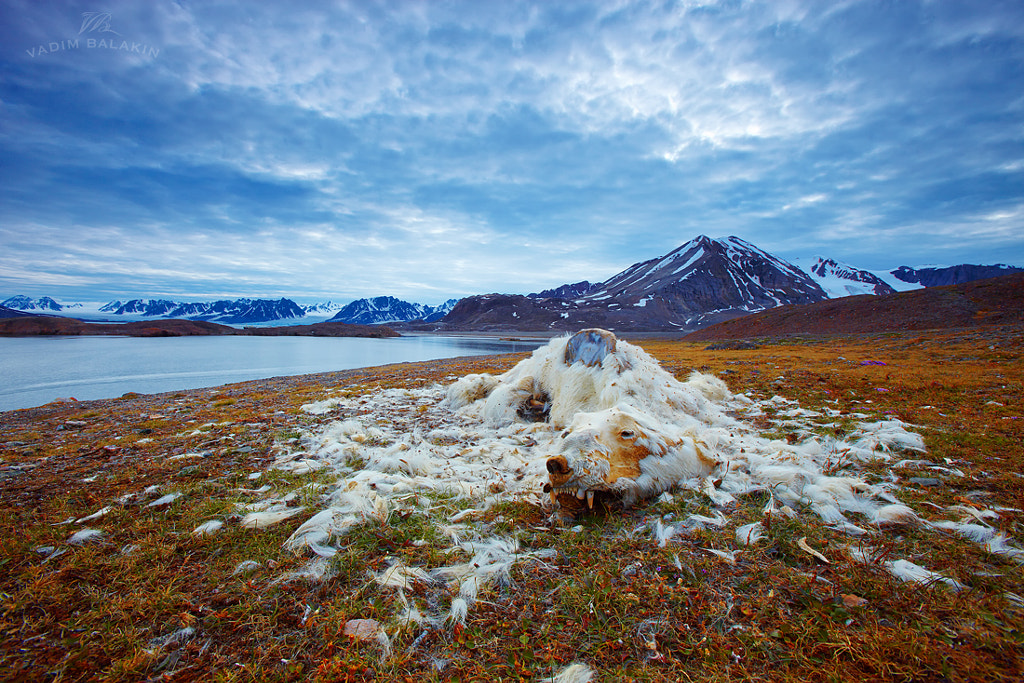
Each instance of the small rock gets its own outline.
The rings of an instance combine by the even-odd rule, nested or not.
[[[842,597],[843,604],[847,607],[860,607],[868,604],[868,600],[858,596],[850,594],[843,594]]]
[[[914,484],[923,487],[933,487],[942,485],[942,481],[936,478],[922,477],[912,477],[908,480]]]
[[[344,629],[344,634],[358,640],[377,640],[382,630],[380,622],[372,619],[353,619],[346,622]]]
[[[252,560],[247,560],[238,564],[233,572],[233,575],[242,574],[246,574],[256,570],[262,566],[259,562]]]

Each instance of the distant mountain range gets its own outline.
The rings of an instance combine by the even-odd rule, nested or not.
[[[353,324],[384,324],[413,321],[434,322],[441,319],[454,307],[458,300],[451,299],[438,306],[432,306],[407,302],[390,296],[383,296],[369,299],[358,299],[340,308],[330,321],[338,321]]]
[[[3,302],[2,306],[19,311],[51,311],[55,312],[73,308],[81,308],[82,304],[79,303],[67,304],[62,305],[50,297],[43,297],[36,299],[32,299],[26,296],[20,295],[9,298]]]
[[[132,299],[126,302],[114,301],[102,306],[99,311],[122,317],[126,315],[209,321],[227,324],[240,324],[272,321],[302,317],[306,314],[294,301],[284,298],[276,300],[242,298],[232,301],[228,300],[194,303],[182,303],[159,299],[155,300]]]
[[[557,332],[595,326],[624,331],[690,330],[788,304],[804,304],[863,294],[886,295],[901,291],[968,282],[1018,272],[1024,269],[1000,264],[987,266],[964,264],[947,267],[901,267],[891,271],[867,271],[823,256],[806,265],[790,263],[736,237],[714,239],[701,235],[663,256],[634,264],[603,282],[580,281],[527,295],[489,294],[449,300],[438,306],[412,303],[388,296],[359,299],[343,305],[328,301],[302,306],[290,300],[242,299],[187,304],[163,299],[113,301],[98,308],[99,315],[139,318],[176,318],[234,324],[292,321],[295,325],[308,316],[352,324],[393,326],[444,331],[516,331]],[[47,296],[37,299],[17,295],[1,303],[7,309],[38,314],[83,315],[83,304],[62,304]]]
[[[343,322],[353,324],[382,324],[413,321],[433,322],[443,317],[458,300],[452,299],[438,306],[410,303],[391,297],[379,297],[371,299],[360,299],[344,305],[328,301],[302,306],[289,299],[283,298],[278,300],[254,299],[221,300],[210,302],[180,302],[164,299],[133,299],[125,301],[115,300],[90,310],[96,314],[105,317],[122,317],[126,319],[180,319],[210,321],[225,324],[247,324],[283,321],[303,322],[305,317],[324,318],[329,316],[331,322]],[[8,317],[26,314],[45,314],[80,315],[87,312],[81,303],[60,303],[49,297],[35,299],[19,295],[2,302],[3,310],[10,310]]]

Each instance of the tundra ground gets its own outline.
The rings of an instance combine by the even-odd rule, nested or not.
[[[806,515],[773,520],[760,543],[738,547],[734,527],[755,519],[766,501],[754,495],[737,503],[727,528],[701,530],[659,546],[650,535],[652,521],[710,512],[711,502],[699,492],[686,492],[622,512],[582,516],[573,526],[553,524],[542,509],[514,499],[494,507],[479,522],[518,540],[522,549],[556,548],[554,559],[514,566],[511,582],[483,593],[463,626],[409,627],[394,623],[396,593],[368,579],[397,556],[417,565],[442,566],[429,519],[415,514],[357,527],[346,536],[325,581],[281,580],[308,561],[282,549],[283,542],[305,518],[301,515],[260,531],[229,523],[257,486],[306,493],[295,505],[311,503],[324,473],[288,474],[268,469],[277,451],[332,417],[307,414],[299,406],[324,398],[328,390],[361,393],[444,382],[451,375],[509,369],[521,356],[503,356],[400,365],[374,369],[245,383],[204,390],[47,406],[0,414],[0,611],[0,679],[23,681],[545,680],[573,661],[589,664],[597,680],[950,681],[1012,681],[1024,674],[1024,574],[1018,561],[988,552],[966,538],[913,527],[875,529],[869,539],[853,540]],[[1024,345],[1020,328],[991,326],[960,330],[757,340],[757,349],[709,351],[701,344],[656,340],[637,341],[681,380],[694,368],[719,375],[735,393],[797,400],[801,407],[898,418],[923,435],[934,470],[866,466],[863,477],[898,477],[900,498],[926,518],[930,510],[997,511],[983,522],[1024,543]],[[900,581],[877,565],[855,562],[843,547],[862,542],[882,550],[884,559],[910,558],[965,587]],[[345,625],[355,619],[377,620],[390,636],[389,653],[378,642],[344,635]],[[216,535],[194,535],[193,529],[212,517],[229,521]],[[787,424],[768,414],[756,426],[785,439]],[[826,429],[841,437],[846,424],[842,415]],[[438,501],[458,511],[459,499]]]

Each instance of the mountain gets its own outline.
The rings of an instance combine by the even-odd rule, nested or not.
[[[0,305],[0,319],[9,318],[14,318],[32,316],[40,315],[38,314],[29,313],[21,310],[10,308],[4,305]]]
[[[300,305],[307,316],[320,316],[325,315],[332,316],[344,306],[329,300],[307,305]]]
[[[133,299],[123,303],[119,301],[113,301],[103,306],[98,310],[115,315],[140,315],[150,317],[165,316],[180,305],[172,301],[160,299],[152,300]]]
[[[424,310],[425,314],[423,318],[424,322],[435,322],[446,316],[460,300],[454,298],[445,301],[445,302],[435,307],[426,306],[423,308],[431,310]]]
[[[828,295],[811,276],[792,264],[776,257],[737,237],[717,239],[700,236],[661,257],[635,264],[604,282],[590,287],[584,295],[572,299],[523,297],[513,295],[491,294],[463,299],[442,321],[441,329],[464,330],[568,330],[587,325],[623,330],[666,330],[689,329],[780,305],[806,303],[827,299]]]
[[[877,333],[895,331],[959,328],[971,328],[983,325],[1024,325],[1024,273],[1015,273],[998,277],[945,286],[923,288],[881,296],[856,296],[830,300],[802,306],[789,306],[757,313],[704,328],[687,335],[684,340],[697,342],[804,334],[819,335]]]
[[[113,301],[101,307],[99,311],[115,315],[190,319],[232,324],[254,323],[302,317],[306,314],[295,302],[284,298],[276,300],[242,298],[233,301],[221,300],[210,302],[182,303],[161,299],[135,299],[124,302]]]
[[[252,323],[304,317],[304,312],[294,301],[284,298],[278,300],[256,299],[243,299],[232,301],[221,301],[213,302],[207,312],[199,315],[185,316],[195,319],[206,320],[230,324]]]
[[[662,257],[636,264],[591,290],[582,300],[594,302],[605,301],[621,305],[648,306],[652,304],[664,310],[669,317],[690,324],[703,324],[714,318],[723,319],[785,304],[813,302],[827,298],[827,294],[814,280],[796,266],[774,256],[737,237],[718,239],[700,236]]]
[[[599,285],[586,281],[576,283],[562,285],[554,289],[543,290],[543,292],[527,294],[528,297],[537,299],[544,298],[574,299],[583,296]]]
[[[931,287],[958,284],[1020,272],[1024,272],[1024,269],[1003,264],[987,265],[960,264],[955,266],[945,267],[931,267],[913,268],[906,266],[902,266],[890,272],[895,278],[907,283],[917,283],[925,287]]]
[[[390,296],[382,296],[369,299],[358,299],[342,307],[329,321],[338,321],[353,324],[381,324],[422,320],[426,322],[433,322],[442,318],[454,307],[458,300],[452,299],[438,306],[433,306],[407,302]]]
[[[66,304],[61,304],[49,297],[43,297],[35,299],[22,295],[16,295],[2,302],[2,306],[20,311],[51,311],[55,312],[65,310],[71,308],[81,308],[82,304],[78,303]]]
[[[874,273],[823,257],[819,257],[809,270],[814,279],[826,292],[830,298],[836,298],[864,294],[882,295],[896,293],[896,289]]]

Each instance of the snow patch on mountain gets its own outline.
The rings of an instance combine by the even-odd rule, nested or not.
[[[805,272],[808,272],[828,295],[832,299],[865,294],[876,295],[892,294],[898,291],[887,280],[880,277],[876,274],[829,258],[819,256],[814,259],[809,268],[804,267]],[[797,265],[804,266],[800,259],[795,259]]]

